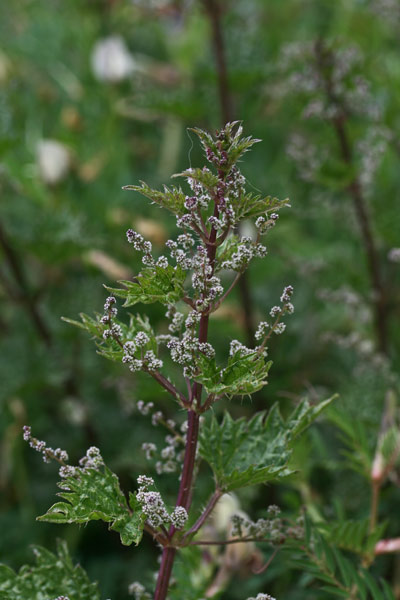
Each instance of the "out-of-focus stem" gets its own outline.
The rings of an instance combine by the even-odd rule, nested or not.
[[[377,520],[377,516],[379,503],[379,498],[381,485],[381,481],[373,481],[372,484],[371,502],[370,515],[370,520],[369,527],[371,533],[375,528]]]
[[[52,342],[50,332],[39,311],[36,303],[31,293],[17,254],[12,245],[9,241],[5,231],[0,223],[0,246],[3,250],[4,256],[11,272],[12,272],[20,291],[18,298],[25,307],[39,335],[48,348]]]
[[[354,209],[359,226],[367,264],[372,294],[372,300],[374,315],[374,325],[376,334],[377,346],[380,352],[387,354],[388,350],[388,319],[387,302],[379,258],[366,203],[358,177],[355,175],[348,186],[348,190],[353,202]],[[338,103],[329,72],[329,63],[331,56],[325,47],[322,40],[318,40],[315,46],[315,55],[320,74],[324,83],[326,96],[331,103]],[[353,151],[346,127],[346,116],[344,108],[340,113],[334,116],[331,121],[338,140],[341,156],[344,162],[349,166],[353,166]]]

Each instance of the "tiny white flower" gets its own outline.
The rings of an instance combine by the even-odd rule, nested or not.
[[[100,81],[115,83],[119,82],[127,78],[132,74],[136,67],[135,62],[124,41],[120,36],[111,36],[99,40],[94,47],[91,58],[91,64],[92,70],[96,78]]]

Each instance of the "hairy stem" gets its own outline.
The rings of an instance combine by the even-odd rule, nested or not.
[[[189,512],[191,501],[191,492],[198,439],[199,423],[199,415],[193,408],[188,410],[188,426],[184,462],[181,477],[176,506],[182,506]],[[176,554],[176,547],[169,546],[164,548],[154,596],[154,600],[165,600],[168,592],[169,583]],[[212,275],[214,273],[216,253],[216,247],[215,243],[217,233],[213,226],[207,241],[207,255],[212,271]],[[200,343],[206,342],[208,337],[209,313],[206,311],[202,313],[200,321],[198,338]],[[199,410],[201,406],[202,385],[196,382],[192,385],[192,394],[193,402]],[[217,219],[219,215],[218,204],[218,197],[214,198],[214,215]],[[168,535],[171,542],[176,530],[175,527],[171,525]],[[220,172],[219,175],[220,179],[224,179],[224,174]]]
[[[149,374],[166,390],[176,399],[180,401],[183,406],[188,407],[188,401],[182,393],[176,389],[174,385],[160,373],[156,371],[148,371]]]
[[[221,5],[219,0],[202,0],[203,5],[211,26],[214,55],[217,73],[219,103],[223,125],[232,121],[234,117],[233,103],[231,91],[229,84],[225,47],[221,19]],[[248,346],[252,347],[254,334],[252,299],[250,292],[248,277],[247,273],[243,273],[239,280],[238,286],[243,315]]]
[[[222,490],[216,490],[211,497],[206,507],[194,525],[188,530],[187,534],[183,538],[184,540],[198,531],[203,525],[215,507],[215,506],[222,495]]]

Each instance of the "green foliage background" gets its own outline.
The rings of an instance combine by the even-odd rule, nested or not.
[[[173,217],[121,186],[145,181],[154,188],[168,182],[171,174],[204,162],[189,127],[212,129],[222,124],[210,23],[202,2],[103,0],[20,0],[0,3],[0,221],[3,243],[0,249],[0,419],[1,450],[0,481],[0,560],[15,568],[31,560],[30,543],[55,550],[54,537],[64,537],[92,580],[99,580],[102,598],[126,599],[128,584],[155,570],[157,552],[147,537],[139,548],[120,546],[119,536],[94,522],[85,527],[54,525],[34,521],[55,499],[56,468],[45,464],[22,442],[21,427],[30,423],[35,436],[66,449],[77,460],[91,444],[99,446],[107,464],[119,477],[123,488],[130,489],[137,476],[149,469],[140,445],[145,441],[162,441],[163,433],[135,410],[136,400],[154,401],[171,418],[176,410],[150,379],[103,360],[83,333],[60,320],[61,315],[75,319],[79,312],[101,311],[106,293],[102,284],[112,286],[138,271],[139,259],[125,241],[128,226],[146,231],[157,251],[174,231]],[[400,14],[399,4],[374,0],[231,0],[223,3],[222,25],[234,118],[243,120],[246,134],[263,139],[244,159],[243,172],[257,191],[281,198],[290,197],[292,209],[282,209],[279,226],[269,234],[267,260],[255,262],[249,274],[253,321],[257,324],[277,301],[284,285],[291,283],[295,289],[295,312],[284,335],[275,338],[270,347],[271,367],[268,387],[249,400],[231,399],[229,407],[235,417],[251,416],[255,409],[267,409],[278,400],[285,416],[305,393],[314,401],[338,392],[340,397],[330,418],[311,428],[292,460],[299,473],[280,485],[248,488],[239,495],[244,509],[259,518],[268,504],[277,503],[290,515],[305,505],[323,520],[366,519],[369,509],[368,472],[376,446],[384,401],[388,388],[396,390],[400,343],[399,311],[400,265],[387,259],[391,248],[400,246],[399,186]],[[301,119],[306,102],[300,93],[281,94],[285,76],[280,68],[285,45],[319,37],[341,49],[356,44],[362,55],[360,71],[367,80],[391,137],[368,191],[368,203],[382,271],[388,284],[389,360],[381,361],[365,347],[376,342],[371,315],[371,293],[365,256],[347,188],[348,177],[330,124]],[[326,597],[309,586],[309,576],[290,569],[282,552],[263,575],[255,575],[243,564],[242,577],[233,573],[222,598],[241,600],[265,588],[279,599],[298,600]],[[90,64],[96,42],[111,35],[123,38],[137,65],[130,77],[116,83],[97,80]],[[37,167],[37,146],[41,139],[54,139],[68,146],[72,162],[68,173],[57,185],[46,185]],[[212,322],[210,339],[222,354],[233,337],[246,341],[241,300],[237,294]],[[304,181],[286,149],[292,134],[305,134],[327,158],[316,181]],[[387,536],[400,536],[399,490],[396,482],[383,488],[380,517],[388,522]],[[375,572],[395,584],[400,577],[398,560],[378,559]],[[350,121],[349,134],[354,143],[366,136],[372,123],[362,117]],[[212,489],[211,474],[204,468],[196,490],[199,508]],[[177,489],[176,475],[162,475],[159,483],[172,503]],[[343,454],[345,446],[354,460],[356,443],[363,458],[357,473]],[[162,309],[154,305],[143,307],[154,323],[162,319]],[[340,344],[340,340],[356,333],[360,343]],[[118,263],[121,275],[109,269],[107,256]],[[353,168],[358,169],[362,156],[356,153]]]

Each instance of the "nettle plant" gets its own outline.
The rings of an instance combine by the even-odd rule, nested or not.
[[[54,523],[81,523],[101,519],[120,534],[122,545],[139,544],[145,531],[161,547],[162,553],[154,594],[150,594],[140,582],[132,584],[130,590],[137,600],[149,599],[164,600],[169,593],[178,598],[212,597],[204,591],[190,592],[188,580],[172,582],[171,576],[177,554],[202,545],[260,541],[278,545],[289,539],[303,538],[304,532],[299,523],[289,524],[277,516],[274,508],[265,506],[265,518],[254,521],[234,516],[232,534],[228,540],[207,540],[200,532],[220,499],[225,495],[245,487],[279,480],[292,472],[289,462],[295,440],[332,400],[313,405],[306,400],[300,402],[286,420],[282,419],[277,405],[252,417],[235,420],[227,412],[221,421],[212,409],[223,397],[249,396],[266,386],[271,362],[267,357],[267,344],[272,334],[281,334],[286,327],[281,318],[293,312],[291,285],[285,286],[278,304],[271,309],[269,319],[260,323],[255,334],[254,348],[245,347],[239,340],[231,340],[228,358],[222,363],[208,339],[210,315],[217,311],[254,258],[264,258],[268,252],[260,240],[277,222],[279,209],[288,206],[288,201],[254,194],[245,190],[246,182],[237,165],[240,158],[257,140],[243,136],[240,123],[229,123],[214,136],[195,128],[211,167],[188,169],[178,175],[187,181],[189,193],[176,186],[157,191],[144,184],[124,188],[140,193],[174,214],[180,232],[176,239],[166,241],[166,255],[153,257],[151,243],[133,230],[127,230],[127,240],[142,257],[143,267],[134,280],[121,282],[123,288],[111,289],[104,306],[104,313],[92,318],[81,314],[82,322],[69,321],[84,329],[96,339],[100,354],[111,360],[124,363],[132,372],[144,371],[168,392],[180,415],[184,410],[188,418],[180,428],[173,420],[167,420],[153,403],[138,402],[139,411],[152,417],[153,423],[168,428],[167,445],[157,466],[157,473],[180,471],[176,503],[172,508],[163,499],[152,476],[141,474],[137,477],[137,489],[125,497],[117,477],[104,463],[99,449],[91,447],[77,466],[69,465],[66,451],[51,448],[33,436],[28,425],[24,429],[24,439],[48,461],[53,460],[60,462],[60,500],[38,519]],[[65,547],[60,547],[62,560],[43,550],[38,551],[38,570],[42,569],[44,559],[68,566],[63,576],[53,574],[46,587],[49,598],[96,599],[99,594],[65,556]],[[157,334],[146,316],[130,315],[128,323],[118,320],[117,297],[124,300],[124,307],[159,302],[167,308],[168,333]],[[212,470],[215,488],[204,509],[191,509],[198,466],[204,460]],[[0,590],[7,590],[16,585],[26,585],[37,571],[30,569],[17,576],[8,570],[0,581]],[[254,222],[257,234],[255,239],[238,235],[237,227],[244,219]],[[171,359],[180,368],[181,380],[172,381],[163,363]],[[150,442],[143,445],[147,455],[152,457],[156,446]],[[257,599],[271,599],[269,593],[258,593]]]

